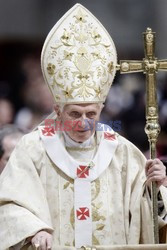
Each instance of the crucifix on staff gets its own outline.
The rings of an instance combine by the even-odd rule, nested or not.
[[[124,74],[128,73],[141,72],[146,75],[146,120],[145,133],[147,134],[150,148],[150,158],[153,159],[156,157],[156,144],[158,136],[160,132],[160,127],[158,119],[158,113],[157,92],[156,73],[159,71],[167,71],[167,60],[158,60],[155,56],[155,32],[152,32],[152,28],[147,28],[146,32],[143,33],[145,58],[141,61],[137,60],[120,60],[120,65],[117,65],[117,70],[120,70],[120,73]],[[156,184],[154,181],[152,184],[152,209],[153,217],[154,239],[154,243],[159,243],[158,226],[158,216],[157,193],[157,189]]]

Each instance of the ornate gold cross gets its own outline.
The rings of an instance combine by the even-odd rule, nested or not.
[[[150,158],[152,159],[156,158],[156,144],[159,132],[160,132],[160,126],[158,120],[158,106],[157,101],[156,78],[156,73],[159,71],[167,71],[167,60],[158,60],[155,56],[155,33],[149,28],[147,28],[146,32],[143,33],[144,43],[145,57],[142,61],[134,60],[121,60],[119,65],[117,65],[117,70],[120,70],[120,73],[126,73],[143,72],[146,76],[146,122],[145,131],[148,137],[150,148]],[[159,243],[158,217],[157,193],[157,187],[155,181],[152,184],[152,197],[153,223],[154,241],[155,245]]]

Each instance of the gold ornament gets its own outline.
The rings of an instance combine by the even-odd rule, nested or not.
[[[117,58],[115,46],[109,34],[98,20],[85,8],[81,4],[77,4],[72,8],[57,22],[48,35],[44,44],[41,57],[41,65],[45,81],[47,82],[56,102],[65,104],[80,103],[95,103],[104,102],[114,78],[116,70]]]

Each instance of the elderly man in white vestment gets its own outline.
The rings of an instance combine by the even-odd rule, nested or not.
[[[86,9],[82,5],[77,4],[65,14],[59,22],[53,27],[44,44],[41,58],[43,75],[55,99],[55,113],[34,131],[23,137],[11,156],[7,165],[0,178],[0,250],[9,249],[54,249],[58,246],[74,246],[78,249],[82,246],[152,243],[152,226],[150,202],[151,196],[149,186],[151,181],[156,181],[158,186],[161,199],[164,203],[164,208],[159,215],[159,229],[166,235],[166,188],[162,186],[165,176],[165,166],[157,159],[147,161],[140,151],[131,143],[108,127],[98,122],[103,105],[116,71],[116,51],[112,39],[98,20]]]

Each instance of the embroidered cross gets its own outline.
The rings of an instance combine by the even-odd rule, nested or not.
[[[89,175],[89,168],[91,167],[87,166],[79,166],[77,169],[77,177],[80,178],[87,178]]]
[[[55,132],[53,127],[44,127],[46,128],[42,129],[42,134],[45,136],[52,136],[56,133]]]
[[[104,135],[104,139],[109,140],[115,140],[116,138],[115,139],[115,134],[111,134],[107,132],[105,132]]]
[[[77,210],[76,211],[77,216],[78,220],[87,220],[88,217],[90,217],[89,213],[89,209],[86,207],[82,207]]]

